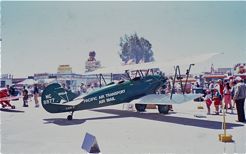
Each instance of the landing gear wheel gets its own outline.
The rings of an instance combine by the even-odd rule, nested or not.
[[[138,112],[144,112],[146,108],[147,105],[145,104],[135,104],[135,107]]]
[[[73,119],[72,115],[68,115],[67,118],[67,120],[72,120]]]
[[[74,111],[72,111],[71,115],[69,115],[67,116],[67,120],[72,120],[73,119],[73,115]]]
[[[12,104],[11,109],[15,109],[15,106],[13,105]]]
[[[167,105],[158,105],[158,109],[159,113],[164,114],[168,114],[169,110],[169,106]]]

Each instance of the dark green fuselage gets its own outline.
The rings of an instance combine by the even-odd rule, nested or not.
[[[60,95],[59,98],[57,94],[62,92],[62,89],[58,87],[55,90],[57,92],[53,93],[51,90],[52,88],[47,87],[47,91],[45,88],[42,98],[42,105],[48,112],[53,113],[65,112],[81,110],[90,109],[101,107],[123,103],[127,103],[146,95],[155,93],[158,88],[163,85],[163,77],[159,75],[150,75],[140,78],[136,78],[132,80],[126,81],[121,81],[121,82],[108,85],[92,92],[82,98],[77,100],[73,93],[67,91],[66,95]],[[80,103],[76,105],[68,105],[72,101],[80,101]],[[60,104],[62,98],[68,98],[66,103]],[[51,101],[46,99],[48,95],[52,95],[51,98],[53,98]],[[54,87],[53,90],[54,91]]]

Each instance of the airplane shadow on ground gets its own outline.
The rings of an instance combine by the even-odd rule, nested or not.
[[[78,125],[91,120],[100,120],[120,118],[131,118],[129,117],[144,119],[157,121],[161,122],[178,124],[182,125],[198,127],[212,129],[221,129],[222,125],[222,122],[216,121],[212,121],[208,120],[191,118],[181,117],[170,116],[170,113],[169,115],[165,115],[157,113],[147,113],[149,112],[141,113],[121,110],[111,109],[99,109],[95,110],[90,110],[92,111],[101,112],[103,113],[114,114],[113,116],[109,116],[97,117],[82,119],[74,119],[70,121],[67,121],[69,120],[63,118],[59,118],[43,119],[45,124],[53,123],[61,126],[74,125]],[[226,127],[228,128],[226,129],[231,129],[235,127],[241,127],[245,125],[243,124],[227,123]]]
[[[0,111],[3,112],[13,112],[20,113],[24,113],[24,111],[13,109],[1,108]]]

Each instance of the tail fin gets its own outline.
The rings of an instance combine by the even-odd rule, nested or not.
[[[47,112],[54,113],[66,112],[73,111],[74,107],[75,106],[70,105],[66,105],[63,103],[66,103],[73,100],[73,99],[77,97],[78,96],[74,93],[61,87],[61,85],[57,83],[53,83],[46,87],[43,92],[41,98],[42,105]]]

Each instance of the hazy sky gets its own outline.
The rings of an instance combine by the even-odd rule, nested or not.
[[[25,77],[34,73],[42,73],[44,72],[55,73],[59,64],[71,64],[74,73],[83,73],[84,69],[84,64],[88,56],[88,51],[95,50],[97,54],[96,59],[100,60],[103,65],[107,66],[121,63],[118,53],[119,47],[120,37],[126,34],[131,34],[136,33],[150,41],[153,47],[155,60],[164,60],[171,57],[188,55],[193,54],[217,52],[224,52],[225,54],[210,61],[200,71],[205,71],[213,62],[216,67],[231,67],[238,62],[246,62],[246,2],[67,2],[46,2],[1,2],[2,28],[1,36],[3,40],[2,41],[1,65],[2,73],[9,73],[14,75],[14,77]]]

